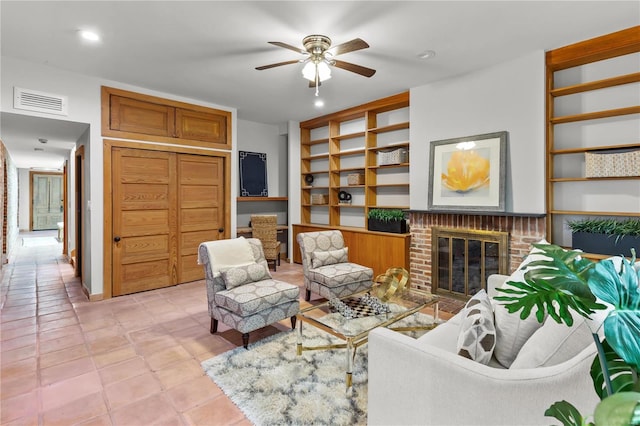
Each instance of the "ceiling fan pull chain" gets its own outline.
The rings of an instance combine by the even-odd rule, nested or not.
[[[316,87],[315,88],[315,95],[316,97],[319,96],[319,73],[317,64],[316,64],[315,83]]]

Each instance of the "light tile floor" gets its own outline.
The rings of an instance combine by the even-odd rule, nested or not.
[[[199,362],[242,345],[240,334],[221,323],[217,335],[210,335],[205,290],[203,281],[95,302],[88,302],[73,269],[61,254],[61,244],[45,245],[32,244],[18,248],[9,263],[4,265],[0,285],[0,425],[238,425],[251,424],[241,412],[203,372]],[[273,277],[302,286],[302,266],[283,262]],[[290,328],[289,320],[251,333],[250,342]],[[21,234],[22,240],[52,236],[57,233],[39,232]],[[460,302],[451,301],[442,306],[445,311],[459,309]]]

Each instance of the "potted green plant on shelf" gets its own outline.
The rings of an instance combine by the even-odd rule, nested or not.
[[[407,226],[404,212],[399,209],[389,209],[375,208],[368,211],[368,230],[372,231],[376,231],[396,233],[407,233]]]
[[[567,223],[572,233],[572,248],[576,249],[580,249],[588,253],[593,253],[609,255],[619,255],[629,253],[632,247],[640,247],[640,219],[634,219],[632,218],[621,220],[613,218],[594,218],[569,221]]]
[[[596,262],[581,256],[581,252],[563,249],[557,245],[543,244],[534,244],[547,259],[533,261],[528,265],[523,282],[507,282],[512,287],[498,289],[505,296],[495,296],[496,300],[503,302],[510,314],[522,310],[520,317],[525,320],[537,306],[536,317],[539,322],[543,322],[545,312],[556,322],[570,325],[574,322],[569,308],[588,319],[598,310],[610,308],[603,323],[594,325],[592,332],[598,351],[591,368],[591,375],[596,392],[601,399],[595,410],[593,423],[589,423],[569,401],[558,401],[545,411],[545,415],[559,419],[565,426],[602,425],[611,426],[640,425],[640,384],[638,377],[640,366],[640,271],[634,268],[635,250],[631,250],[631,262],[621,255],[619,269],[611,258]],[[603,326],[605,339],[601,341],[597,332]]]

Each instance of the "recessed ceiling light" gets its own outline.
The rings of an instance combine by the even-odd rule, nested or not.
[[[324,101],[320,99],[319,99],[314,102],[314,105],[319,108],[324,106]]]
[[[89,41],[98,41],[100,40],[100,36],[96,33],[92,31],[88,30],[80,30],[79,33],[82,38]]]
[[[421,59],[428,59],[434,57],[436,54],[436,52],[432,50],[427,50],[418,54],[417,57]]]

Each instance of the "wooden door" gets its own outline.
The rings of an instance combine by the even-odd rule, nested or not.
[[[114,130],[151,135],[173,137],[175,132],[175,108],[165,105],[115,95],[111,95],[110,100],[111,113],[110,118],[109,128]]]
[[[179,282],[187,282],[205,278],[202,266],[197,264],[197,252],[200,242],[215,240],[224,237],[224,170],[222,158],[198,156],[196,155],[178,154],[178,182],[179,190],[178,194],[179,224]]]
[[[221,144],[227,144],[227,116],[208,112],[196,111],[180,108],[176,108],[175,113],[176,136],[183,139],[196,140]]]
[[[50,174],[32,173],[32,230],[44,230],[57,229],[57,223],[63,221],[64,208],[62,175],[58,174]]]
[[[112,247],[113,275],[112,292],[113,296],[170,286],[178,283],[177,242],[176,155],[172,153],[120,148],[112,148],[113,234],[114,239]]]

